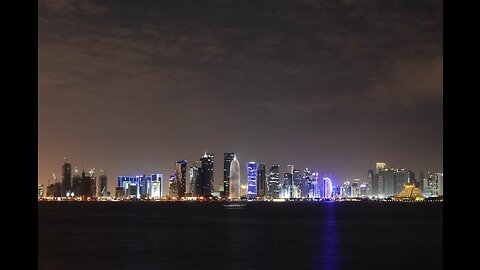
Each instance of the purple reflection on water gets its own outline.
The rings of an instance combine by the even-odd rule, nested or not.
[[[336,203],[331,201],[323,202],[322,203],[325,208],[324,222],[319,229],[320,232],[318,236],[319,237],[316,252],[317,256],[316,265],[315,269],[328,270],[339,269],[339,253],[337,227],[335,213],[335,207]]]

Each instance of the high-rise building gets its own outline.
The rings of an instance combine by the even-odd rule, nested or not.
[[[260,163],[258,167],[257,176],[257,197],[263,198],[266,194],[266,164],[262,163]]]
[[[322,198],[324,198],[328,199],[332,197],[333,191],[333,187],[331,179],[328,177],[323,177],[323,191]]]
[[[224,175],[223,182],[224,194],[227,199],[229,197],[229,193],[230,187],[229,189],[230,177],[230,166],[235,157],[235,153],[231,152],[229,153],[225,152],[224,155]]]
[[[443,173],[437,173],[433,174],[429,173],[429,188],[430,194],[428,195],[435,197],[439,196],[443,196]]]
[[[308,168],[306,168],[303,173],[303,176],[300,185],[301,193],[301,197],[306,198],[311,198],[313,193],[312,191],[311,193],[312,188],[311,175],[311,173]]]
[[[71,196],[74,197],[80,197],[82,192],[82,176],[79,174],[77,169],[75,169],[75,174],[73,175],[72,182],[72,189]],[[73,196],[72,194],[73,192]]]
[[[286,198],[284,199],[291,198],[292,198],[293,193],[292,189],[293,183],[293,177],[292,173],[287,173],[284,173],[284,177],[283,186],[281,194],[281,198]]]
[[[394,194],[398,194],[400,192],[404,189],[404,185],[408,183],[408,175],[407,171],[403,168],[395,170],[394,171],[394,183],[395,181],[394,188]]]
[[[151,177],[151,183],[152,187],[151,190],[151,194],[150,196],[155,199],[158,199],[162,197],[163,195],[163,174],[157,174],[152,174]]]
[[[199,176],[197,180],[197,196],[207,197],[211,196],[214,180],[214,155],[209,153],[205,153],[203,157],[200,159],[202,166],[199,172]]]
[[[185,197],[186,189],[186,179],[187,161],[185,160],[180,160],[182,161],[177,161],[175,165],[175,172],[177,184],[177,194],[179,198]]]
[[[351,188],[351,193],[352,197],[359,197],[360,193],[360,179],[356,178],[355,177],[352,181]]]
[[[374,173],[372,169],[371,168],[368,172],[367,179],[367,196],[369,196],[373,195],[373,185]],[[378,180],[377,182],[377,194],[378,192]],[[376,192],[375,195],[376,197]]]
[[[197,196],[197,183],[200,176],[200,172],[202,165],[201,161],[195,161],[193,165],[190,167],[189,180],[189,192],[190,192],[192,196]]]
[[[237,199],[241,198],[241,193],[240,172],[240,164],[238,160],[237,161],[236,156],[235,155],[229,166],[229,170],[230,170],[228,175],[229,177],[229,185],[228,183],[229,190],[228,194],[229,198],[233,199]]]
[[[435,176],[435,180],[437,184],[438,191],[437,194],[439,196],[443,196],[443,173],[436,173]]]
[[[301,198],[302,194],[301,193],[301,187],[303,175],[302,176],[302,171],[297,169],[294,169],[292,175],[292,179],[293,183],[292,188],[292,192],[291,197],[294,198]]]
[[[280,184],[279,169],[279,165],[274,165],[270,168],[268,178],[267,193],[267,197],[271,199],[278,199],[280,195]]]
[[[170,174],[169,183],[169,196],[172,197],[178,197],[177,184],[178,184],[176,179],[176,175],[175,173],[171,175]]]
[[[363,184],[360,184],[360,193],[359,195],[363,197],[367,196],[368,191],[367,190],[367,185],[369,184],[365,183],[361,183]]]
[[[38,188],[38,199],[42,198],[43,200],[44,196],[44,185],[40,185],[39,183]]]
[[[383,175],[384,185],[384,189],[385,197],[387,197],[395,195],[395,171],[392,167],[392,169],[387,169],[380,171],[380,175]]]
[[[344,197],[352,197],[352,187],[350,181],[346,180],[341,188],[341,195]]]
[[[310,191],[312,194],[308,197],[313,198],[320,198],[320,185],[318,177],[318,172],[314,171],[312,171],[311,176],[311,183],[312,185]]]
[[[103,197],[107,196],[107,177],[106,173],[105,173],[99,176],[99,196],[103,196]]]
[[[409,170],[407,172],[407,183],[413,184],[418,187],[418,183],[415,177],[415,173]]]
[[[62,193],[61,197],[65,197],[67,196],[67,192],[71,192],[72,186],[72,177],[71,164],[66,162],[66,158],[65,160],[65,162],[62,166]]]
[[[250,199],[254,199],[257,195],[257,186],[258,162],[248,162],[246,163],[247,169],[247,197]]]

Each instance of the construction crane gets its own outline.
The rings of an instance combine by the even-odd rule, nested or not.
[[[55,181],[56,184],[57,180],[57,179],[54,173],[52,173],[53,177]]]

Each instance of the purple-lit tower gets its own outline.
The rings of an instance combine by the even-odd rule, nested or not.
[[[333,192],[332,182],[330,178],[328,177],[323,177],[323,191],[322,198],[324,198],[328,199],[332,197],[332,190]]]
[[[250,199],[254,199],[257,195],[257,181],[258,163],[256,162],[247,162],[247,197]]]

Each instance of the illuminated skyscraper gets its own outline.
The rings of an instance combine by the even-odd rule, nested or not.
[[[332,182],[330,178],[328,177],[323,177],[323,191],[322,198],[324,198],[328,199],[332,197],[333,189]]]
[[[313,193],[312,191],[311,193],[312,186],[311,177],[311,173],[308,168],[306,168],[303,173],[303,174],[300,185],[301,193],[301,197],[306,198],[311,198]]]
[[[358,197],[360,193],[360,179],[356,178],[354,179],[353,180],[351,186],[351,192],[352,197]]]
[[[443,196],[443,173],[436,173],[435,175],[435,179],[437,183],[438,191],[438,196]]]
[[[282,190],[281,195],[282,193],[281,198],[286,198],[284,199],[291,198],[292,198],[293,193],[292,190],[292,184],[293,180],[292,173],[287,173],[289,172],[285,173],[284,174],[284,178]]]
[[[268,198],[275,199],[279,198],[280,194],[280,186],[279,169],[279,165],[274,165],[270,168],[268,177],[267,196]]]
[[[38,185],[38,199],[43,198],[44,198],[44,185]]]
[[[262,163],[260,163],[258,167],[257,176],[257,197],[258,197],[262,198],[266,196],[267,185],[266,170],[266,164]]]
[[[394,179],[395,183],[394,190],[394,194],[398,194],[400,192],[404,189],[404,185],[408,183],[408,176],[407,171],[403,168],[395,170],[394,169],[395,175]]]
[[[151,192],[150,196],[155,199],[158,199],[162,197],[163,195],[163,174],[152,174],[151,177],[151,183],[152,189],[151,187]]]
[[[234,159],[235,155],[234,153],[224,153],[224,175],[223,184],[225,197],[229,198],[229,193],[230,187],[229,189],[230,177],[230,167],[231,163]]]
[[[395,195],[395,170],[393,169],[386,169],[380,172],[380,176],[381,175],[383,174],[384,186],[385,197],[387,197]]]
[[[202,164],[202,166],[200,170],[199,171],[199,177],[197,181],[197,196],[209,197],[211,195],[214,179],[214,156],[213,154],[205,153],[205,154],[200,160]]]
[[[240,164],[238,160],[237,161],[236,156],[235,155],[229,166],[229,185],[228,183],[229,190],[228,194],[231,199],[238,199],[241,197],[241,193],[240,172]]]
[[[293,183],[292,188],[292,192],[291,197],[294,198],[301,198],[301,188],[302,178],[303,178],[301,170],[295,169],[294,168],[292,175]]]
[[[61,196],[64,197],[66,196],[67,192],[71,192],[72,188],[72,177],[71,164],[66,162],[66,158],[65,157],[65,162],[62,166],[62,173]]]
[[[247,197],[250,199],[254,199],[257,195],[257,191],[258,163],[256,162],[248,162],[246,163],[247,169]]]
[[[201,169],[202,165],[201,161],[195,161],[193,165],[190,167],[189,182],[189,192],[190,192],[192,196],[197,196],[197,183],[200,176],[199,174]]]
[[[171,174],[169,180],[169,196],[172,197],[178,197],[177,185],[176,174]]]
[[[177,196],[181,198],[185,197],[186,189],[186,177],[187,163],[186,159],[181,161],[177,161],[175,165],[175,172],[177,184]]]
[[[320,198],[320,193],[319,186],[320,188],[318,177],[318,172],[314,171],[312,171],[311,176],[311,187],[309,195],[309,198]]]
[[[367,196],[369,196],[373,195],[373,184],[374,174],[373,170],[369,170],[368,172],[367,179]],[[378,186],[377,187],[377,194],[378,192]],[[378,181],[377,180],[377,185],[378,185]],[[376,197],[376,194],[375,195]]]
[[[105,172],[104,174],[100,175],[99,178],[99,196],[107,196],[107,177]]]

